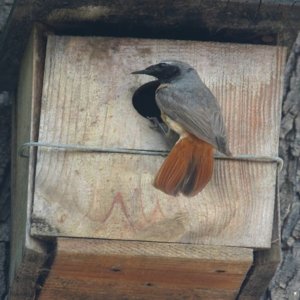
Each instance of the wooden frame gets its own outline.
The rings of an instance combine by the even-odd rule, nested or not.
[[[132,91],[147,79],[127,76],[133,69],[140,69],[150,61],[160,60],[165,57],[187,61],[195,65],[204,80],[219,100],[229,134],[229,144],[233,155],[277,156],[280,110],[280,96],[285,49],[281,47],[162,40],[91,37],[50,36],[48,39],[39,138],[40,142],[67,144],[75,144],[139,150],[167,150],[164,141],[158,133],[150,129],[147,122],[131,106]],[[40,148],[38,152],[37,168],[31,233],[36,236],[60,236],[170,242],[263,248],[269,247],[271,239],[277,163],[216,160],[214,176],[211,182],[201,194],[191,199],[183,197],[169,198],[151,187],[151,180],[162,161],[161,157],[106,153],[101,154],[65,152]]]

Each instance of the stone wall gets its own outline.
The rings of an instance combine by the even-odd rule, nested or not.
[[[8,265],[9,255],[9,230],[10,208],[9,204],[10,196],[10,144],[11,122],[11,107],[8,95],[8,93],[4,92],[0,94],[0,299],[4,299],[7,291]]]
[[[280,189],[281,215],[282,223],[282,262],[277,271],[264,298],[270,300],[299,300],[300,298],[300,92],[300,33],[290,53],[286,66],[284,81],[283,106],[282,113],[279,154],[284,160],[284,165],[280,175],[279,187]]]

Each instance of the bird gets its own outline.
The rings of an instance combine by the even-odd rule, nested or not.
[[[196,70],[188,63],[177,60],[164,60],[141,70],[132,72],[132,74],[143,74],[155,77],[160,82],[155,92],[155,101],[160,110],[161,118],[167,126],[168,130],[165,135],[168,135],[171,129],[178,134],[179,138],[173,147],[157,173],[153,183],[154,187],[169,195],[174,196],[181,194],[187,197],[193,197],[203,190],[212,177],[214,165],[214,151],[216,150],[230,157],[231,155],[228,145],[225,127],[220,107],[216,98],[202,80]]]

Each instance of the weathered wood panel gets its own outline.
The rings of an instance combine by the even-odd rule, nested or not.
[[[22,144],[32,139],[36,139],[38,134],[38,124],[40,109],[40,101],[42,90],[42,86],[44,58],[45,51],[40,27],[35,27],[29,41],[23,58],[16,101],[14,108],[12,158],[12,224],[10,258],[10,282],[9,299],[16,300],[32,299],[35,293],[35,288],[36,280],[39,275],[40,268],[46,259],[47,251],[41,241],[30,236],[30,216],[32,208],[33,190],[33,185],[35,169],[35,149],[30,149],[30,159],[21,158],[18,154],[18,150]]]
[[[284,48],[274,47],[176,41],[103,38],[59,37],[53,36],[48,39],[39,139],[48,142],[159,150],[167,149],[160,135],[149,128],[148,122],[136,113],[131,104],[132,92],[143,82],[149,81],[149,77],[140,78],[129,75],[131,71],[139,69],[165,58],[182,59],[194,65],[220,101],[229,135],[229,143],[233,154],[277,155],[280,108],[281,75],[285,52]],[[254,247],[268,247],[270,243],[275,193],[275,164],[217,161],[213,180],[200,196],[190,199],[168,197],[153,188],[151,183],[162,160],[158,157],[109,154],[93,154],[67,153],[41,149],[38,153],[32,232],[37,235],[44,235],[88,237],[194,243],[202,243]]]
[[[147,121],[137,114],[131,104],[131,98],[135,89],[145,82],[150,81],[152,77],[131,75],[132,71],[144,68],[163,59],[180,59],[188,62],[196,68],[204,82],[208,85],[219,101],[222,108],[229,137],[229,144],[233,154],[277,155],[281,105],[281,78],[286,48],[278,47],[231,44],[205,43],[186,41],[149,40],[135,39],[64,37],[50,36],[48,40],[47,56],[42,104],[40,131],[39,136],[42,141],[129,148],[148,149],[166,149],[159,134],[150,129]]]
[[[252,250],[224,247],[215,247],[160,243],[91,240],[85,239],[70,239],[58,238],[57,253],[49,275],[43,288],[39,299],[44,300],[57,298],[62,299],[149,299],[234,299],[237,294],[244,277],[252,262]]]
[[[212,182],[196,197],[191,198],[166,196],[152,186],[153,176],[164,158],[111,154],[87,154],[52,152],[44,155],[39,165],[47,164],[48,168],[38,169],[35,194],[36,200],[34,213],[32,217],[32,233],[36,235],[90,237],[121,239],[215,244],[219,245],[268,247],[271,238],[272,220],[273,215],[271,199],[275,197],[275,183],[276,165],[268,164],[222,161],[217,162]],[[40,173],[47,172],[47,176]]]

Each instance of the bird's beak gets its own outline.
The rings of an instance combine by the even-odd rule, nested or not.
[[[156,75],[160,74],[161,70],[159,69],[158,65],[152,65],[150,66],[145,69],[132,72],[131,74],[143,74],[155,77],[157,77]]]
[[[130,74],[147,74],[145,75],[149,74],[149,71],[146,69],[143,70],[135,71]]]

